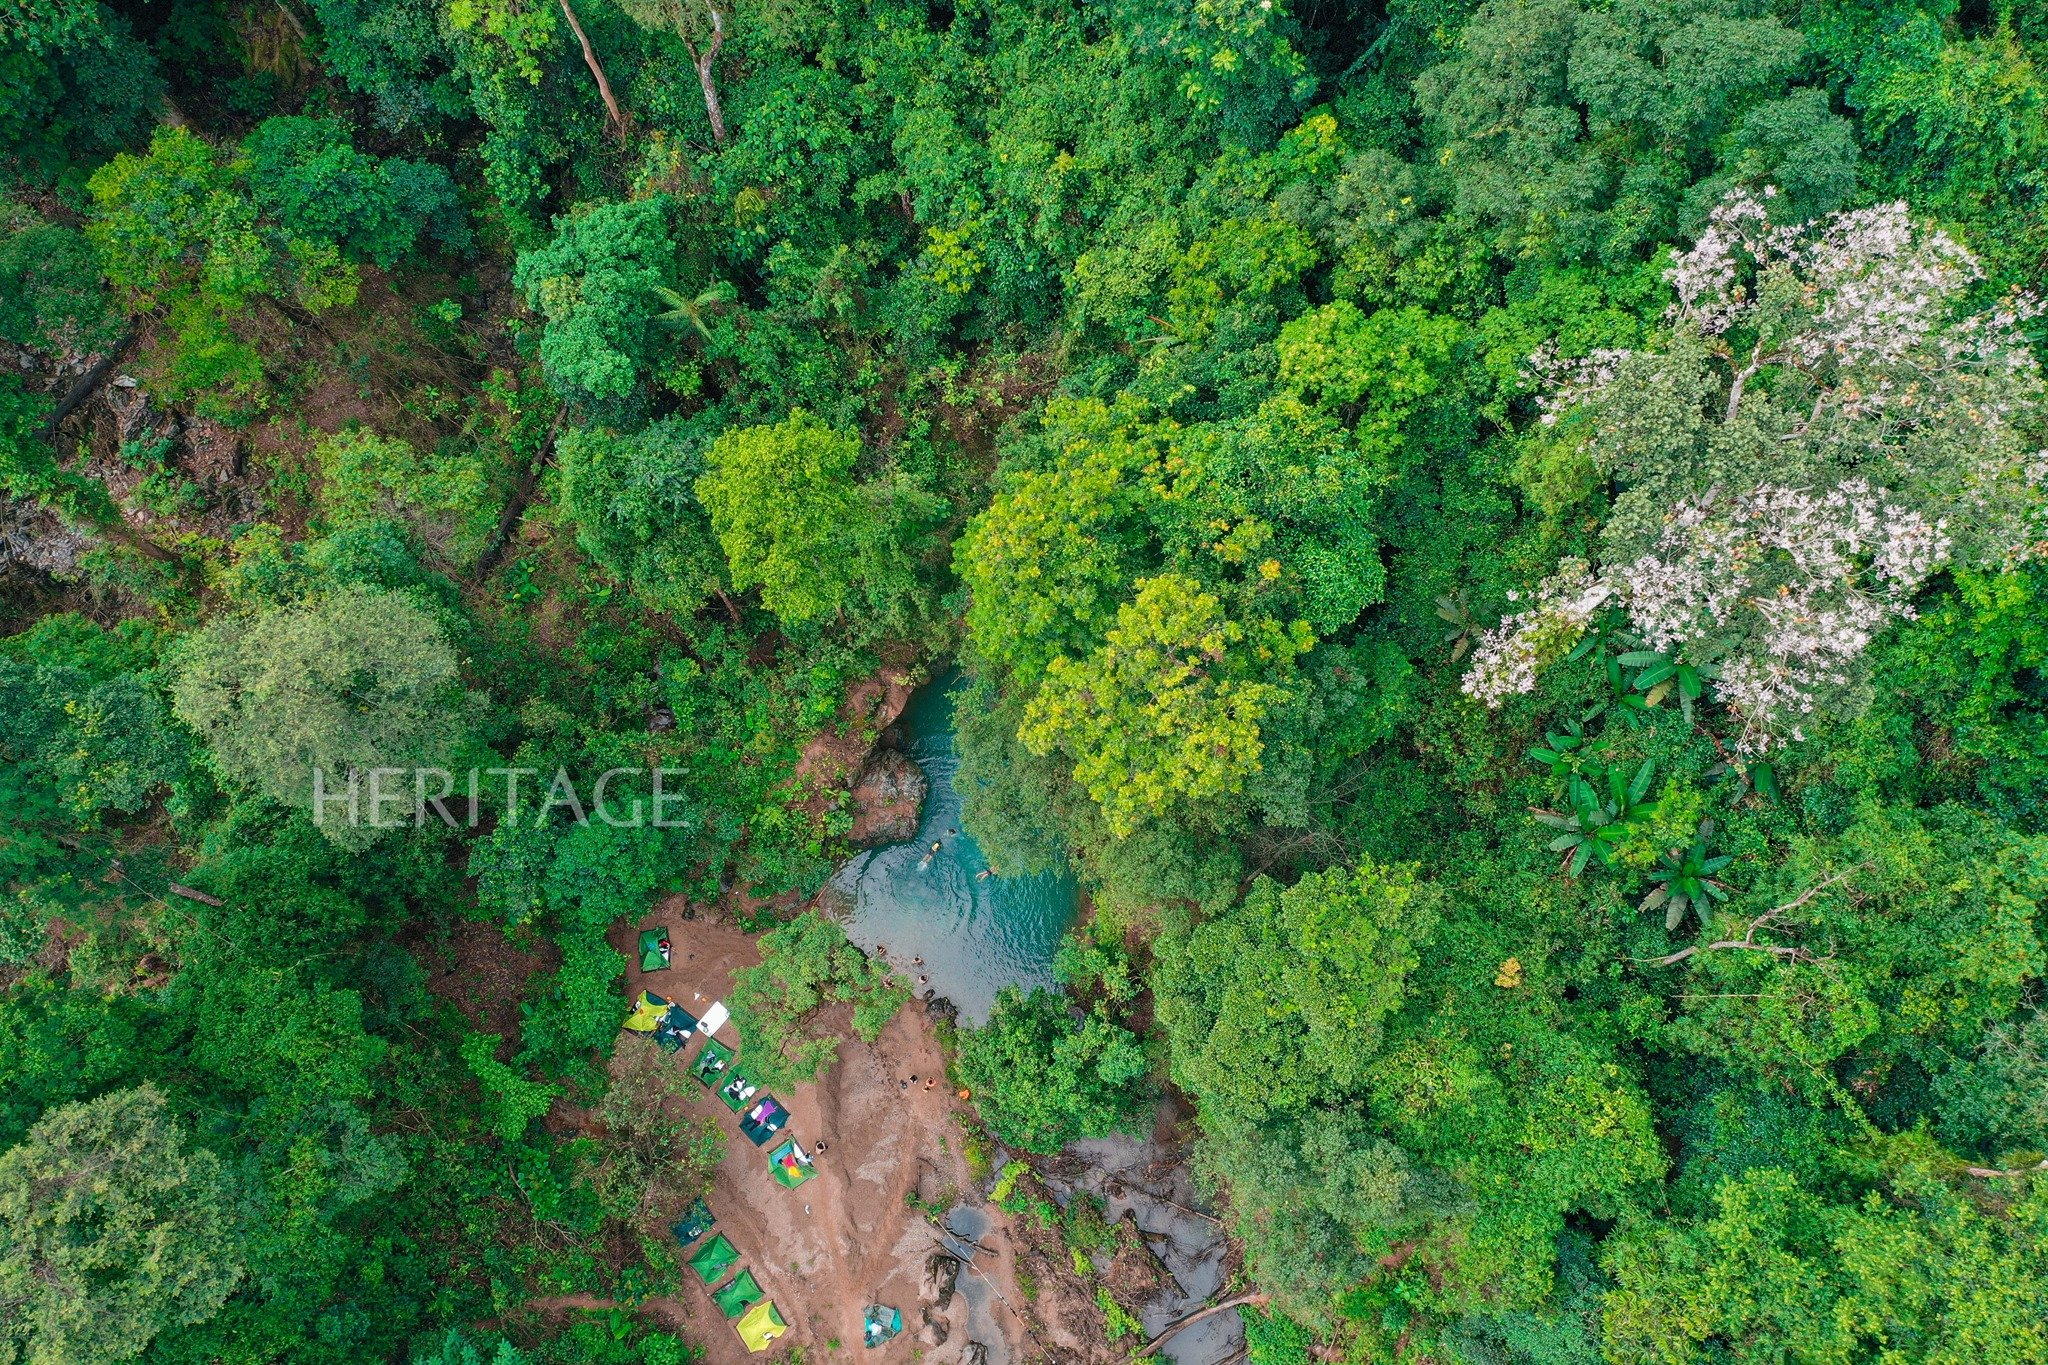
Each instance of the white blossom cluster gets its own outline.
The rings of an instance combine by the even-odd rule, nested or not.
[[[1953,547],[1945,526],[1897,504],[1862,480],[1849,480],[1821,494],[1766,484],[1736,497],[1692,499],[1677,508],[1655,550],[1595,577],[1584,561],[1568,561],[1542,586],[1536,607],[1511,615],[1480,641],[1461,689],[1492,708],[1511,695],[1532,691],[1546,651],[1581,634],[1599,608],[1611,602],[1623,609],[1631,630],[1653,651],[1683,655],[1731,647],[1721,665],[1716,694],[1744,720],[1743,749],[1760,753],[1803,735],[1802,724],[1822,690],[1849,684],[1852,665],[1892,620],[1913,615],[1909,595],[1946,561]]]
[[[1690,251],[1675,254],[1665,276],[1679,297],[1673,313],[1690,318],[1704,335],[1722,335],[1755,310],[1757,298],[1753,279],[1773,262],[1792,256],[1805,229],[1798,226],[1772,226],[1765,201],[1776,197],[1776,188],[1767,186],[1760,197],[1742,188],[1733,191],[1710,212],[1708,225]]]
[[[1574,560],[1543,585],[1535,608],[1514,613],[1480,640],[1461,688],[1490,707],[1534,688],[1536,675],[1608,605],[1618,606],[1646,649],[1718,666],[1715,694],[1744,721],[1743,749],[1763,753],[1796,738],[1826,692],[1852,683],[1857,662],[1890,623],[1913,614],[1909,597],[1957,551],[1948,519],[1965,529],[1971,562],[2007,561],[2048,548],[2048,525],[2038,492],[2048,480],[2048,454],[2019,446],[2021,412],[2039,409],[2043,386],[2022,326],[2048,307],[2025,293],[1964,316],[1956,304],[1982,273],[1975,257],[1946,233],[1915,226],[1903,202],[1839,213],[1803,225],[1773,226],[1769,190],[1729,194],[1692,247],[1674,255],[1666,276],[1677,296],[1669,317],[1674,328],[1706,340],[1726,379],[1718,421],[1734,422],[1748,382],[1772,366],[1799,374],[1808,391],[1769,439],[1817,441],[1850,454],[1806,487],[1766,480],[1740,491],[1682,499],[1665,509],[1646,552],[1596,571]],[[1616,385],[1632,352],[1614,349],[1566,360],[1550,342],[1529,358],[1546,425],[1581,403],[1628,402],[1622,388],[1648,381],[1646,370]],[[1927,511],[1853,473],[1880,444]],[[1605,439],[1604,418],[1588,440]]]
[[[2037,364],[2020,326],[2048,310],[2048,302],[2022,293],[1960,319],[1950,311],[1959,295],[1983,276],[1977,257],[1946,233],[1916,226],[1903,200],[1835,214],[1799,225],[1772,225],[1767,210],[1776,188],[1767,186],[1759,194],[1738,187],[1711,211],[1708,224],[1690,250],[1675,253],[1665,276],[1677,295],[1668,319],[1712,338],[1761,323],[1770,302],[1766,285],[1775,274],[1795,283],[1804,309],[1784,334],[1758,335],[1744,367],[1750,374],[1767,365],[1788,364],[1817,379],[1852,413],[1877,410],[1904,396],[1910,406],[1911,379],[1882,373],[1891,368],[1999,367],[2030,370]],[[1631,351],[1611,348],[1573,359],[1560,358],[1555,342],[1546,342],[1527,362],[1545,424],[1604,389]]]
[[[1594,579],[1585,560],[1567,559],[1540,585],[1535,606],[1511,615],[1479,639],[1460,689],[1491,709],[1496,708],[1512,695],[1532,692],[1539,669],[1578,638],[1612,595],[1612,587]]]
[[[1561,356],[1556,341],[1545,341],[1527,360],[1524,366],[1538,387],[1537,400],[1543,425],[1554,425],[1563,413],[1605,389],[1614,379],[1619,365],[1634,353],[1626,348],[1600,348],[1583,357],[1567,358]]]

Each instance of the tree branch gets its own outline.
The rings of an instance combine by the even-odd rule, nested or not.
[[[1674,965],[1704,951],[1733,950],[1761,952],[1803,962],[1819,961],[1818,957],[1809,950],[1799,946],[1760,944],[1754,941],[1757,933],[1781,917],[1804,906],[1829,887],[1841,882],[1866,864],[1858,864],[1841,871],[1803,892],[1792,900],[1775,907],[1752,920],[1741,938],[1693,945],[1661,957],[1636,960],[1660,967]]]
[[[715,144],[723,146],[727,136],[725,122],[712,71],[723,42],[723,19],[719,9],[711,6],[708,10],[712,27],[711,41],[702,52],[686,37],[684,41],[697,71]]]

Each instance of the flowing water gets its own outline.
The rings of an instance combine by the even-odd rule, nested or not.
[[[923,987],[956,1003],[967,1022],[984,1022],[1002,985],[1052,986],[1051,959],[1078,906],[1078,887],[1065,872],[1023,876],[978,875],[990,867],[978,844],[962,824],[961,800],[953,784],[958,765],[953,732],[953,699],[965,680],[957,670],[951,670],[914,694],[901,720],[910,739],[906,750],[930,781],[915,842],[866,852],[849,861],[835,874],[831,886],[848,909],[844,925],[851,940],[869,951],[885,946],[891,962],[914,983],[919,975],[929,978]]]

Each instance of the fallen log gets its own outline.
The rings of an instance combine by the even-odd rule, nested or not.
[[[1214,1315],[1243,1306],[1265,1307],[1271,1296],[1261,1291],[1242,1295],[1198,1310],[1170,1324],[1138,1350],[1130,1359],[1137,1360],[1152,1354],[1166,1341],[1190,1325]]]

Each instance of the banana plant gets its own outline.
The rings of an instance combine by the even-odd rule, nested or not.
[[[1589,721],[1604,714],[1618,715],[1630,730],[1640,730],[1649,720],[1650,703],[1632,686],[1618,658],[1609,654],[1603,662],[1609,693],[1608,698],[1597,704],[1586,713],[1585,719]]]
[[[1686,849],[1666,851],[1658,868],[1648,875],[1653,886],[1639,905],[1639,910],[1665,909],[1666,932],[1676,930],[1690,911],[1704,926],[1711,904],[1727,899],[1729,889],[1714,876],[1733,861],[1732,855],[1712,855],[1708,844],[1715,827],[1712,821],[1703,821],[1693,842]]]
[[[1577,773],[1568,778],[1567,793],[1572,810],[1568,813],[1541,809],[1532,812],[1540,823],[1558,831],[1548,844],[1551,851],[1564,854],[1561,871],[1576,879],[1594,860],[1607,867],[1613,863],[1616,849],[1626,838],[1630,824],[1655,814],[1657,802],[1647,799],[1654,777],[1654,760],[1646,759],[1632,778],[1625,779],[1618,768],[1604,768],[1593,774]]]
[[[1636,650],[1622,653],[1617,661],[1623,667],[1640,669],[1631,686],[1642,694],[1645,706],[1654,708],[1675,691],[1687,724],[1692,722],[1694,705],[1703,695],[1706,682],[1718,676],[1718,667],[1709,663],[1687,663],[1674,655],[1652,650]]]
[[[1454,595],[1440,595],[1435,599],[1436,615],[1452,627],[1443,633],[1442,640],[1452,646],[1451,662],[1458,662],[1469,652],[1478,636],[1482,633],[1482,626],[1472,615],[1465,590],[1461,589]]]
[[[1600,767],[1594,756],[1605,748],[1608,741],[1604,735],[1588,735],[1579,720],[1567,720],[1561,730],[1546,731],[1544,744],[1529,751],[1526,757],[1531,763],[1546,768],[1562,787],[1575,776]]]

